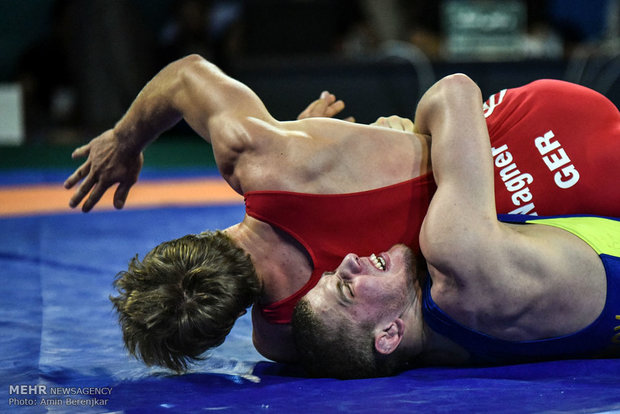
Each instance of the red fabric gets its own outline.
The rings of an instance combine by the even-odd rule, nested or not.
[[[486,103],[487,123],[495,156],[495,188],[498,213],[536,214],[541,215],[586,214],[620,217],[620,114],[614,104],[596,92],[578,85],[556,80],[540,80],[522,87],[508,90],[499,104],[501,93],[493,95]]]
[[[289,323],[293,309],[298,300],[314,286],[325,271],[334,270],[340,263],[345,255],[352,252],[363,256],[386,251],[395,244],[402,243],[419,250],[418,234],[435,186],[432,175],[428,174],[408,181],[379,189],[356,193],[339,195],[324,195],[269,191],[249,192],[245,197],[247,214],[281,229],[293,237],[305,247],[313,262],[314,270],[307,284],[300,290],[291,296],[261,308],[262,315],[271,323]]]
[[[540,80],[519,88],[502,91],[489,98],[484,108],[494,153],[497,213],[553,215],[578,213],[620,217],[620,115],[616,107],[600,94],[580,86],[556,80]],[[249,192],[245,196],[247,214],[282,229],[301,243],[307,250],[313,262],[314,270],[307,284],[295,294],[261,308],[262,315],[272,323],[290,323],[293,309],[298,300],[317,283],[323,272],[335,269],[346,254],[353,252],[363,256],[384,251],[398,242],[419,250],[419,231],[433,192],[436,187],[432,175],[428,174],[396,185],[360,193],[339,195],[319,195],[272,191]]]

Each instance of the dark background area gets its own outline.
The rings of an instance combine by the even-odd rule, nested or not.
[[[292,119],[323,90],[329,90],[345,101],[348,106],[343,116],[354,115],[358,122],[370,123],[379,116],[393,114],[412,117],[419,97],[433,82],[450,73],[464,72],[478,82],[485,97],[504,88],[522,85],[538,78],[564,79],[589,86],[608,96],[617,106],[620,101],[620,61],[618,31],[620,8],[618,0],[381,0],[227,0],[26,0],[0,2],[0,84],[16,86],[20,93],[24,133],[20,145],[3,145],[0,135],[0,167],[63,165],[69,162],[69,149],[84,143],[115,124],[142,87],[163,65],[190,53],[201,54],[256,91],[276,119]],[[212,162],[208,149],[183,123],[165,134],[150,150],[154,160],[196,164]]]

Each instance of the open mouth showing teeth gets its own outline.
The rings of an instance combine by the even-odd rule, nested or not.
[[[369,258],[373,265],[378,269],[384,271],[386,267],[386,262],[384,258],[380,256],[376,256],[373,252]]]

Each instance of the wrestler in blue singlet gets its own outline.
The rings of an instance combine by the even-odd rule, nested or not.
[[[499,339],[464,326],[442,311],[432,299],[430,293],[432,282],[429,278],[423,292],[422,305],[424,320],[436,332],[449,338],[470,352],[470,362],[476,364],[498,364],[531,362],[549,359],[587,358],[620,355],[620,220],[593,216],[542,217],[522,215],[498,215],[499,220],[506,223],[523,224],[532,223],[553,226],[569,231],[582,239],[596,251],[605,267],[607,282],[607,293],[605,306],[600,315],[588,326],[574,333],[557,337],[527,341],[510,341]]]

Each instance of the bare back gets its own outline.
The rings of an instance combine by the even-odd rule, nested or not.
[[[427,144],[424,136],[378,127],[325,118],[311,118],[305,120],[285,122],[274,125],[258,120],[252,120],[247,127],[247,132],[255,138],[253,151],[246,151],[236,164],[237,175],[244,184],[243,191],[272,190],[325,194],[349,193],[373,189],[397,183],[422,175],[429,170]]]

